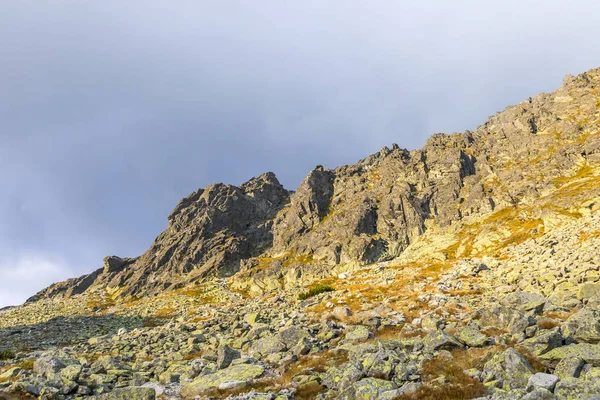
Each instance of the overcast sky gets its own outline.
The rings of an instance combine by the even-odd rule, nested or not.
[[[314,165],[335,166],[352,163],[394,142],[409,149],[420,148],[431,133],[473,130],[490,115],[539,92],[555,90],[564,76],[600,66],[600,4],[597,0],[483,1],[391,1],[265,1],[106,1],[0,0],[0,306],[19,303],[50,283],[96,270],[105,255],[135,256],[141,254],[167,225],[167,216],[182,196],[211,182],[239,183],[267,171],[274,171],[285,186],[293,190]]]

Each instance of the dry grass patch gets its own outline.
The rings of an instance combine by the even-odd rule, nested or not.
[[[542,319],[537,322],[537,325],[539,329],[552,329],[561,325],[561,322],[548,318],[544,318],[546,319]]]
[[[420,330],[408,331],[402,331],[402,326],[396,326],[392,327],[387,327],[377,330],[374,334],[374,340],[392,339],[405,338],[422,337],[427,336],[425,332]]]
[[[486,335],[491,337],[496,336],[500,336],[508,333],[509,332],[503,329],[492,327],[486,327],[488,328],[481,329],[480,332]]]
[[[556,311],[544,313],[543,316],[546,318],[558,320],[563,321],[567,320],[567,319],[578,311],[579,310],[572,310],[570,311]]]
[[[198,352],[189,353],[183,357],[183,360],[187,361],[192,360],[199,358],[200,358],[203,356],[203,352],[202,351],[198,351]]]

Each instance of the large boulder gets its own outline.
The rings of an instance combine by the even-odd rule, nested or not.
[[[432,353],[436,351],[443,350],[451,350],[457,348],[464,348],[463,344],[455,337],[447,332],[438,330],[439,331],[433,331],[429,333],[423,338],[423,342],[426,352]]]
[[[523,332],[527,327],[535,323],[534,319],[515,309],[504,306],[497,306],[490,310],[483,310],[479,319],[479,326],[482,328],[492,328],[500,330],[508,330],[510,333],[515,334]]]
[[[239,351],[234,349],[227,345],[223,345],[218,349],[217,365],[216,365],[218,369],[222,369],[226,368],[230,365],[233,360],[237,359],[241,356]]]
[[[554,370],[554,374],[561,379],[571,378],[575,378],[579,377],[583,368],[586,362],[580,358],[576,357],[567,357],[558,362]]]
[[[600,393],[600,381],[588,381],[576,378],[565,378],[557,383],[554,392],[558,399],[587,399],[591,400],[597,398],[598,393]]]
[[[538,314],[542,312],[546,301],[544,296],[536,293],[526,292],[515,292],[507,295],[500,301],[501,304],[507,307],[518,310],[525,313],[529,311],[533,311],[534,313]]]
[[[456,333],[456,338],[461,342],[466,345],[470,347],[481,347],[490,344],[491,340],[488,336],[480,332],[477,328],[470,326],[466,326],[458,329]]]
[[[238,364],[218,371],[212,374],[200,376],[191,382],[182,382],[182,394],[189,397],[208,392],[219,388],[227,386],[228,383],[235,382],[237,387],[242,386],[242,384],[253,380],[262,376],[264,372],[264,368],[260,365],[246,364]]]
[[[286,350],[286,345],[281,341],[280,337],[276,335],[277,336],[268,336],[257,340],[253,342],[250,348],[250,354],[263,357],[272,354],[282,352]]]
[[[482,376],[484,382],[496,382],[496,387],[500,387],[506,390],[524,388],[526,387],[529,379],[534,373],[532,366],[524,356],[513,348],[509,348],[503,352],[496,354],[484,365]]]
[[[579,358],[585,361],[585,362],[594,366],[600,366],[600,345],[583,343],[579,344],[573,344],[556,348],[544,354],[539,357],[543,362],[550,366],[555,366],[562,360],[566,358]]]
[[[541,389],[545,389],[551,392],[553,391],[557,383],[560,379],[556,376],[551,374],[541,373],[536,373],[529,378],[527,385],[527,390],[533,390],[541,388]]]
[[[33,367],[34,372],[45,377],[50,378],[54,376],[58,372],[62,369],[66,367],[64,362],[58,358],[50,355],[45,355],[35,360]]]
[[[600,343],[600,311],[584,309],[570,316],[563,325],[564,336],[569,339],[575,342],[592,343]]]
[[[519,347],[523,347],[531,354],[538,356],[563,345],[563,337],[560,328],[555,328],[550,330],[541,330],[534,337],[527,339],[519,344]]]

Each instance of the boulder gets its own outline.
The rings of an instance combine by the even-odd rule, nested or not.
[[[462,348],[464,347],[460,341],[452,335],[448,334],[446,331],[433,331],[427,334],[423,339],[423,343],[426,352],[431,353],[441,350],[451,350],[457,348]]]
[[[577,293],[577,298],[580,300],[588,300],[595,297],[600,297],[600,283],[585,283],[580,286]]]
[[[563,345],[563,337],[559,328],[553,328],[555,329],[538,331],[537,335],[518,344],[522,347],[532,354],[538,356]]]
[[[536,373],[529,378],[527,385],[527,390],[533,390],[541,388],[552,392],[560,379],[555,375],[548,374],[544,373]]]
[[[190,382],[183,382],[182,385],[183,389],[182,394],[190,397],[210,391],[218,388],[222,385],[226,385],[231,382],[236,382],[236,386],[238,386],[240,381],[245,382],[249,382],[254,379],[258,378],[263,375],[264,371],[263,367],[259,365],[249,364],[239,364],[217,371],[215,374],[203,375]]]
[[[359,400],[378,400],[387,398],[391,399],[396,393],[397,385],[390,381],[373,378],[364,378],[353,385],[350,391],[352,395],[348,398]]]
[[[226,368],[230,365],[233,360],[240,358],[240,351],[233,349],[228,345],[224,345],[219,348],[218,352],[217,361],[216,365],[217,369],[222,369]]]
[[[522,388],[525,388],[529,379],[534,373],[532,366],[524,356],[513,348],[509,348],[501,353],[495,354],[484,366],[482,374],[483,382],[498,381],[498,384],[506,390]]]
[[[266,356],[272,354],[281,352],[286,350],[286,345],[282,342],[278,336],[269,336],[257,340],[252,343],[250,350],[250,354],[258,354],[262,356]]]
[[[340,307],[335,307],[332,313],[335,318],[342,321],[346,319],[348,317],[352,316],[353,314],[350,308],[346,306],[342,306]]]
[[[570,316],[563,325],[564,336],[569,339],[575,342],[592,343],[600,343],[600,311],[584,309]]]
[[[594,366],[600,366],[600,345],[581,343],[583,344],[573,344],[556,348],[540,356],[539,359],[550,366],[555,366],[562,360],[566,358],[579,358]]]
[[[555,368],[554,373],[557,376],[561,379],[572,378],[578,378],[586,362],[582,359],[577,357],[566,357],[559,361]]]
[[[351,343],[356,343],[363,342],[369,339],[372,335],[366,326],[360,325],[355,325],[357,326],[352,326],[348,328],[346,333],[345,340]]]
[[[482,347],[490,344],[491,340],[489,337],[482,333],[476,328],[471,326],[460,327],[456,333],[456,338],[461,342],[466,345],[470,347]]]
[[[56,373],[67,366],[63,362],[63,361],[53,356],[47,355],[41,357],[34,362],[33,371],[38,374],[43,376],[49,378],[53,377],[55,373]]]
[[[532,311],[536,314],[540,314],[543,310],[546,301],[544,296],[536,293],[526,292],[515,292],[509,294],[503,298],[499,303],[510,308],[518,310],[524,313]]]
[[[559,399],[587,399],[591,400],[597,398],[598,393],[600,393],[600,381],[592,382],[576,378],[566,378],[557,382],[554,393]]]

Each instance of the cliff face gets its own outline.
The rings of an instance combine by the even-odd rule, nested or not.
[[[434,134],[421,150],[409,151],[393,145],[355,164],[334,169],[314,168],[294,193],[287,192],[270,172],[239,186],[216,184],[197,191],[182,200],[170,215],[168,228],[160,234],[147,252],[134,259],[106,258],[105,267],[89,275],[50,286],[32,298],[69,296],[87,291],[107,290],[118,296],[139,296],[177,288],[210,276],[227,277],[236,274],[238,288],[265,285],[265,280],[292,283],[306,273],[326,276],[336,267],[358,267],[419,252],[405,252],[418,247],[423,238],[435,241],[431,235],[453,234],[455,240],[439,256],[446,257],[482,250],[485,246],[474,242],[465,248],[465,230],[503,209],[517,210],[523,221],[542,221],[521,232],[523,240],[531,237],[553,219],[582,207],[585,199],[595,197],[599,189],[595,182],[586,182],[585,191],[570,190],[567,195],[552,195],[564,190],[565,179],[583,179],[593,175],[600,162],[599,116],[600,98],[600,68],[574,77],[568,77],[556,92],[532,97],[493,116],[476,130],[448,135]],[[508,233],[498,230],[493,237],[499,240]]]

